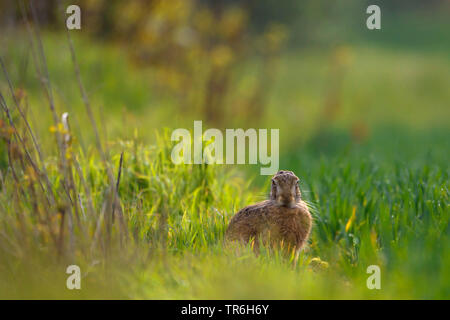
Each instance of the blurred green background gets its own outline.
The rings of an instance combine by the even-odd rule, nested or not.
[[[259,165],[215,166],[208,175],[212,195],[197,199],[195,195],[176,191],[168,207],[170,228],[177,231],[177,222],[189,229],[174,234],[168,244],[169,256],[163,265],[139,266],[110,290],[93,280],[92,289],[79,296],[65,291],[66,297],[192,298],[450,298],[449,220],[448,199],[449,189],[448,164],[450,129],[450,5],[448,1],[273,1],[210,1],[176,0],[168,1],[116,0],[36,1],[35,8],[58,115],[69,111],[76,149],[89,156],[94,138],[76,80],[65,28],[67,4],[79,4],[82,14],[82,28],[71,32],[82,78],[99,124],[103,143],[112,147],[113,159],[132,142],[144,149],[157,145],[163,129],[193,128],[193,120],[203,120],[203,128],[280,128],[280,169],[292,170],[301,178],[304,198],[312,204],[315,223],[309,247],[304,254],[300,270],[292,270],[288,263],[268,255],[236,257],[225,255],[220,248],[220,240],[227,220],[239,207],[262,199],[269,189],[269,177],[259,175]],[[15,94],[26,102],[27,112],[44,148],[51,154],[56,150],[49,131],[52,121],[36,70],[36,61],[25,21],[37,25],[30,10],[21,11],[19,3],[28,9],[28,2],[6,1],[0,3],[0,53],[15,89]],[[125,154],[125,183],[121,184],[122,204],[127,209],[144,186],[129,177],[137,172],[150,181],[163,175],[174,184],[179,183],[169,169],[155,172],[146,166],[156,160],[150,155],[139,157]],[[383,289],[375,292],[365,288],[365,269],[372,264],[382,265]],[[381,7],[381,30],[367,30],[366,7],[375,3]],[[205,178],[190,177],[198,168],[187,167],[176,173],[178,178],[199,186],[199,193],[205,192]],[[29,289],[29,297],[57,297],[60,289],[50,287],[44,292]],[[328,271],[311,271],[310,262],[316,256],[328,263]],[[133,211],[141,220],[152,216],[159,207],[151,202],[146,211]],[[0,78],[0,91],[10,104],[13,100],[3,74]],[[0,166],[4,172],[9,171],[5,145],[0,144]],[[163,198],[172,188],[166,185],[153,196]],[[21,298],[18,288],[11,279],[8,288]],[[24,284],[23,288],[38,288],[41,281],[28,279],[35,286]],[[223,221],[213,216],[217,210],[225,216]],[[161,169],[172,166],[161,160]],[[127,165],[138,166],[128,173]],[[166,274],[167,262],[173,270]],[[224,180],[230,170],[233,178]],[[232,189],[218,195],[227,186]]]

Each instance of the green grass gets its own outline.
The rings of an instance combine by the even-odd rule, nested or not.
[[[445,153],[424,148],[409,165],[409,155],[392,157],[367,151],[377,149],[372,145],[388,141],[381,134],[364,146],[349,146],[345,151],[321,156],[312,151],[300,150],[285,161],[286,167],[293,170],[301,177],[304,197],[313,204],[315,221],[312,237],[308,249],[302,254],[300,265],[293,270],[291,262],[265,251],[256,258],[249,249],[237,253],[222,247],[223,234],[230,217],[241,207],[258,199],[264,188],[251,189],[242,175],[227,173],[221,166],[174,166],[168,157],[171,148],[163,141],[159,147],[134,146],[134,142],[120,144],[125,153],[123,178],[119,190],[124,211],[127,216],[131,239],[126,249],[114,248],[107,263],[98,257],[86,255],[81,248],[74,257],[64,261],[79,264],[83,270],[89,272],[83,280],[83,289],[79,293],[65,290],[64,262],[41,262],[52,249],[50,243],[44,243],[29,256],[27,251],[12,254],[1,252],[8,262],[2,265],[2,297],[92,298],[251,298],[449,298],[448,276],[449,262],[447,253],[449,249],[448,172]],[[95,207],[100,207],[103,192],[107,187],[107,178],[94,158],[79,160],[94,190]],[[372,292],[366,288],[366,268],[373,264],[380,265],[382,272],[382,290]],[[167,252],[163,252],[159,244],[160,216],[165,211],[168,215]],[[327,269],[316,271],[308,266],[310,259],[318,257],[330,264]],[[448,142],[439,133],[428,137],[421,136],[422,141],[440,143],[448,150]],[[416,146],[418,140],[402,140],[401,145],[407,150]],[[95,218],[88,216],[84,222],[92,234]],[[345,227],[354,209],[356,218],[346,232]],[[29,241],[43,241],[30,235]],[[19,283],[24,286],[17,292]],[[4,197],[1,203],[9,203]]]
[[[249,248],[228,248],[223,245],[223,235],[228,221],[237,210],[264,197],[269,187],[269,178],[258,176],[257,166],[176,166],[170,161],[171,143],[163,128],[192,127],[193,117],[172,116],[176,108],[168,97],[155,96],[145,83],[152,71],[133,69],[118,49],[80,39],[77,46],[83,76],[111,156],[108,164],[117,175],[120,153],[124,152],[123,170],[119,187],[120,203],[127,224],[128,240],[124,245],[118,221],[112,226],[111,241],[107,241],[107,224],[101,224],[99,241],[92,247],[103,206],[110,195],[110,181],[93,142],[93,135],[76,88],[69,57],[57,55],[59,36],[49,35],[44,38],[58,111],[70,111],[74,138],[73,151],[91,195],[87,191],[74,167],[75,189],[81,201],[80,223],[73,222],[73,248],[69,228],[65,229],[62,256],[55,254],[57,249],[49,234],[49,227],[57,229],[62,218],[54,209],[44,224],[37,219],[30,187],[38,182],[18,165],[20,184],[27,192],[19,193],[9,170],[4,141],[0,142],[2,183],[0,189],[0,298],[93,298],[212,299],[391,298],[450,298],[449,219],[449,183],[448,158],[449,150],[448,102],[449,60],[439,55],[400,53],[382,49],[351,48],[352,62],[347,68],[340,94],[340,108],[335,119],[322,123],[324,96],[328,90],[327,79],[333,77],[329,60],[334,55],[314,52],[287,53],[280,60],[280,73],[261,127],[281,128],[280,169],[293,170],[301,179],[303,196],[311,204],[315,222],[309,244],[296,267],[277,252],[263,251],[256,257]],[[39,165],[46,168],[60,204],[64,203],[63,182],[53,135],[49,133],[50,120],[44,98],[31,74],[20,80],[14,53],[19,47],[9,46],[4,51],[13,81],[27,88],[33,125],[48,156]],[[80,265],[83,274],[82,291],[67,291],[65,268],[70,264]],[[381,290],[368,290],[366,268],[374,264],[381,266]],[[360,136],[350,129],[355,122],[361,123],[366,133]],[[245,83],[254,65],[249,63],[240,78]],[[315,257],[327,262],[316,268],[311,262]],[[91,198],[95,212],[90,213],[87,206]],[[0,82],[1,91],[7,93],[5,82]],[[46,214],[44,205],[37,211]]]

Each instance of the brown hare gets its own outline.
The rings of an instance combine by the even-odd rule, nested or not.
[[[264,244],[279,245],[291,252],[296,249],[297,256],[309,237],[312,225],[312,218],[305,202],[301,200],[301,195],[298,183],[299,179],[292,171],[279,171],[272,177],[272,185],[270,195],[270,199],[246,207],[239,211],[231,220],[228,226],[225,236],[227,240],[239,240],[245,243],[254,238],[253,248],[257,250],[260,239]]]

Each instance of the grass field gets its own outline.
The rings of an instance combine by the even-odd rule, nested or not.
[[[277,253],[265,249],[256,257],[249,248],[236,249],[224,247],[223,237],[228,221],[237,210],[266,196],[270,186],[268,177],[259,176],[257,166],[174,165],[170,159],[170,131],[179,127],[190,128],[200,114],[179,115],[170,98],[152,91],[152,70],[135,68],[120,49],[104,44],[93,44],[85,39],[76,39],[75,46],[83,80],[89,95],[106,155],[103,160],[77,87],[65,36],[47,34],[43,40],[58,115],[67,110],[70,114],[71,132],[53,125],[44,92],[35,78],[33,68],[20,69],[26,48],[10,39],[1,52],[13,84],[24,89],[29,108],[27,114],[44,154],[40,159],[11,96],[5,78],[1,76],[0,89],[11,110],[18,131],[8,131],[8,119],[2,115],[0,207],[0,298],[290,299],[317,298],[424,299],[450,299],[449,178],[448,164],[450,128],[449,92],[450,60],[441,53],[398,51],[377,47],[353,46],[325,53],[309,50],[288,52],[280,57],[280,70],[260,127],[280,128],[280,169],[292,170],[300,177],[303,196],[310,204],[314,218],[312,237],[297,266]],[[55,204],[46,204],[49,186],[39,189],[44,177],[35,174],[19,141],[11,138],[19,150],[14,159],[15,176],[9,164],[6,139],[17,132],[26,138],[26,146],[37,165],[44,170],[55,193]],[[70,264],[80,265],[83,274],[82,290],[67,291],[65,267]],[[366,268],[378,264],[381,269],[381,290],[368,290]],[[240,88],[252,82],[253,61],[237,69]],[[327,94],[339,106],[329,118],[326,107]],[[54,137],[72,136],[72,142],[60,149]],[[120,203],[115,201],[114,186],[119,169],[122,168],[118,192]],[[345,70],[344,75],[332,73],[336,58]],[[339,83],[339,95],[328,94],[337,84],[327,82],[331,78]],[[108,213],[116,205],[114,223]],[[78,201],[69,204],[65,192]],[[236,127],[246,125],[237,120]]]

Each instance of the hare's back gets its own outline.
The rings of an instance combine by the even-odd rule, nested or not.
[[[245,207],[235,214],[230,221],[226,234],[228,239],[240,239],[247,240],[251,237],[256,235],[260,229],[269,210],[268,205],[268,201],[264,201],[259,203]]]

